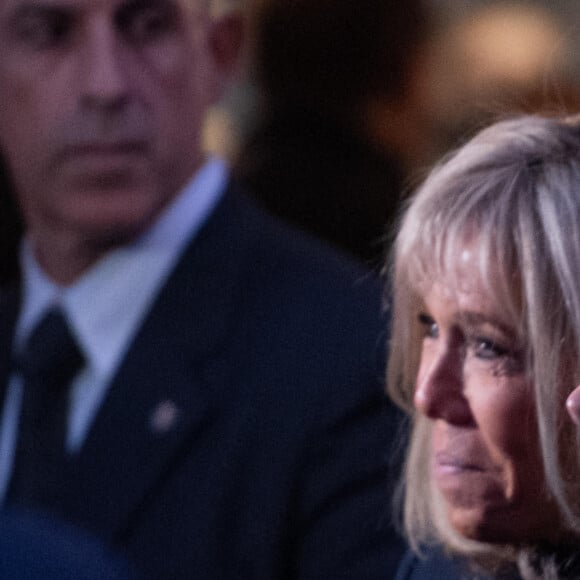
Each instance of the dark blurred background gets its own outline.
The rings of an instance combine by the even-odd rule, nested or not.
[[[206,146],[228,157],[264,206],[301,228],[345,250],[373,268],[382,261],[384,244],[389,242],[392,222],[402,199],[417,184],[431,164],[483,126],[500,117],[521,113],[565,114],[580,111],[580,6],[576,0],[433,0],[402,2],[363,0],[249,0],[250,33],[246,64],[239,83],[209,117]]]

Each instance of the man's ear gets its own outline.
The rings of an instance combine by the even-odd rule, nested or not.
[[[242,67],[242,56],[245,33],[245,21],[244,16],[241,11],[237,10],[228,12],[215,18],[211,26],[211,31],[209,40],[211,52],[216,70],[221,78],[224,85],[232,81],[237,80]]]
[[[580,427],[580,386],[577,386],[568,397],[566,401],[566,408],[569,415],[573,422]]]

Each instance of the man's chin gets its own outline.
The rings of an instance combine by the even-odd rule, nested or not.
[[[60,218],[63,224],[68,223],[79,232],[84,232],[89,237],[100,237],[126,240],[137,235],[152,223],[160,214],[168,201],[161,192],[151,187],[144,187],[141,183],[128,186],[122,186],[118,183],[108,188],[96,187],[90,189],[86,188],[63,203]]]
[[[85,236],[87,243],[97,248],[110,249],[128,244],[140,236],[154,220],[157,214],[153,213],[148,213],[140,216],[135,215],[129,216],[115,216],[115,219],[106,219],[106,217],[99,219],[100,216],[92,216],[93,219],[79,221],[77,225],[79,234]]]

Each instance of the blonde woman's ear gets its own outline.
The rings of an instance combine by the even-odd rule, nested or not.
[[[580,384],[572,392],[568,397],[566,401],[566,407],[569,415],[573,422],[580,427]]]

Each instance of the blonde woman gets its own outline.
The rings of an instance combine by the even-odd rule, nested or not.
[[[394,290],[393,331],[388,380],[391,396],[411,415],[412,433],[406,462],[403,517],[408,540],[417,557],[400,570],[400,580],[483,576],[507,578],[580,578],[580,439],[575,426],[567,417],[565,401],[580,382],[580,125],[578,120],[527,117],[501,122],[485,130],[434,169],[410,203],[397,236],[392,271]],[[454,558],[452,573],[446,557]]]

